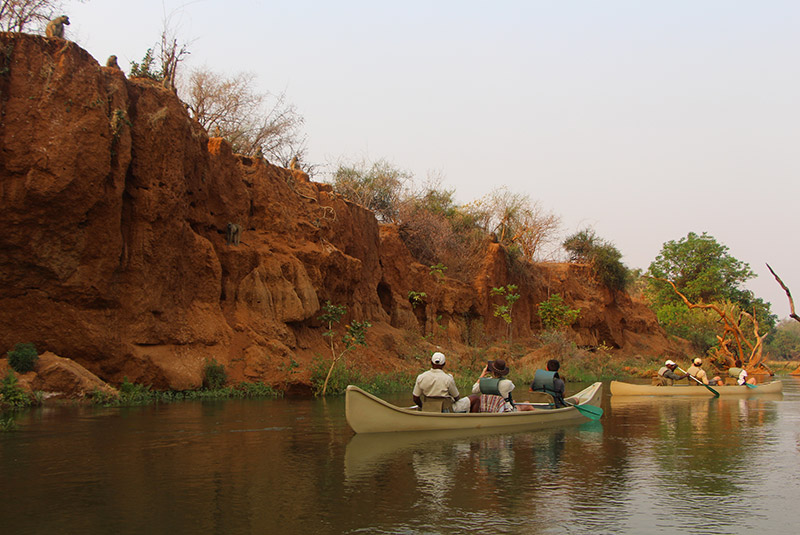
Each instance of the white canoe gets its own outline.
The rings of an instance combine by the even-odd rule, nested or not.
[[[612,395],[662,396],[690,396],[713,397],[713,393],[709,389],[699,385],[691,385],[685,384],[669,386],[659,386],[640,384],[634,384],[617,381],[612,381],[610,385],[610,391]],[[778,394],[782,392],[782,382],[777,380],[769,383],[759,384],[752,388],[742,385],[710,386],[722,396],[730,395],[743,396],[748,396],[766,394]]]
[[[351,428],[357,433],[370,433],[467,429],[507,428],[528,426],[532,427],[563,422],[581,422],[589,420],[573,407],[555,409],[543,404],[533,411],[498,413],[440,413],[424,412],[395,406],[351,384],[346,390],[346,419]],[[582,391],[566,399],[567,403],[599,406],[602,392],[602,382],[597,382]]]

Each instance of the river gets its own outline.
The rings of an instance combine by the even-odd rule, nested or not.
[[[502,533],[560,534],[679,533],[714,534],[741,533],[795,533],[800,515],[800,378],[784,377],[784,395],[767,398],[671,399],[610,397],[605,386],[602,421],[526,432],[483,434],[355,436],[345,423],[343,398],[324,400],[246,400],[190,402],[131,408],[48,406],[20,414],[15,431],[0,432],[0,534],[214,533],[409,534]],[[409,403],[406,395],[392,399],[399,404]]]

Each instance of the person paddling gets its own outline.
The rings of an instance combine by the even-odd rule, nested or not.
[[[657,378],[659,381],[659,386],[672,386],[676,380],[677,381],[687,378],[689,374],[678,375],[675,371],[678,366],[673,360],[667,360],[662,368],[660,368],[657,374]]]

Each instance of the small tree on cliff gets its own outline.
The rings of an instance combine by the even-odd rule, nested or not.
[[[335,191],[346,198],[374,212],[378,220],[387,223],[396,221],[398,214],[405,184],[413,178],[411,174],[394,166],[386,160],[382,159],[372,163],[365,161],[339,165],[333,175],[332,184]]]
[[[293,157],[303,162],[306,151],[306,137],[302,130],[304,119],[292,104],[288,103],[285,94],[274,95],[256,90],[256,76],[252,73],[239,73],[227,78],[205,68],[192,71],[182,91],[192,116],[208,131],[226,139],[230,143],[234,152],[253,156],[260,150],[267,158],[287,167]],[[306,165],[303,170],[309,171]]]
[[[514,303],[520,298],[520,294],[514,293],[518,288],[516,285],[510,284],[506,286],[494,287],[490,290],[490,295],[495,296],[501,296],[505,299],[505,304],[494,304],[494,316],[502,318],[506,322],[507,328],[507,336],[508,344],[511,345],[512,341],[512,311]]]
[[[178,65],[190,54],[187,43],[179,43],[174,29],[173,18],[178,11],[174,11],[163,19],[160,42],[148,49],[141,63],[131,62],[130,76],[147,78],[162,82],[165,87],[176,91],[176,82]],[[158,63],[160,67],[158,71],[153,68],[153,63]]]
[[[345,346],[337,353],[335,338],[334,324],[338,324],[348,308],[344,305],[334,305],[328,300],[322,308],[322,314],[317,318],[321,321],[327,324],[327,329],[322,335],[330,338],[330,348],[332,357],[332,361],[322,388],[322,396],[326,396],[327,386],[334,368],[338,361],[349,351],[357,346],[366,346],[366,331],[371,325],[368,321],[358,322],[354,321],[347,325],[345,334],[341,337],[341,343]]]
[[[573,324],[577,319],[580,313],[580,309],[571,309],[563,300],[560,294],[552,294],[548,300],[538,304],[538,314],[545,330],[560,330]]]
[[[526,258],[531,261],[545,257],[549,254],[548,247],[553,241],[560,226],[560,218],[544,209],[538,201],[532,201],[527,194],[513,193],[503,186],[480,199],[461,207],[484,231],[494,235],[499,243],[512,250],[517,249]]]

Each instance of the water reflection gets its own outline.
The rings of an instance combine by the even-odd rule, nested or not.
[[[507,433],[465,431],[354,436],[344,421],[344,400],[292,400],[189,403],[129,409],[52,407],[18,415],[19,431],[0,434],[0,492],[14,500],[0,500],[2,533],[120,532],[285,533],[673,533],[741,533],[754,530],[790,532],[795,522],[795,499],[800,489],[800,384],[788,378],[782,398],[605,398],[605,417],[599,422]]]

